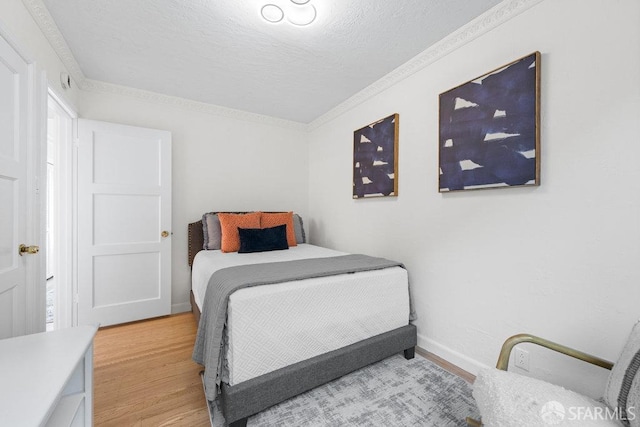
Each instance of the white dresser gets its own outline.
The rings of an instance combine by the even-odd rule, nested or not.
[[[79,327],[0,340],[0,426],[91,426],[93,417],[93,339],[97,330],[96,326],[81,326]]]

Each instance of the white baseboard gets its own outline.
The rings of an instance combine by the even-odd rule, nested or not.
[[[460,353],[446,346],[431,339],[418,334],[418,346],[427,351],[436,355],[450,363],[466,371],[475,376],[479,371],[488,367],[488,366]]]
[[[186,303],[172,304],[171,309],[171,314],[175,314],[180,313],[187,312],[191,311],[191,304],[188,302],[184,302]]]

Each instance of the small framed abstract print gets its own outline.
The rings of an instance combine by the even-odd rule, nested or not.
[[[441,94],[439,98],[439,192],[445,192],[462,190],[535,185],[540,184],[540,52],[535,52]]]
[[[399,115],[396,113],[355,131],[353,143],[353,198],[356,199],[373,197],[398,196],[398,143]]]

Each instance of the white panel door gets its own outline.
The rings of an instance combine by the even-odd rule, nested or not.
[[[32,268],[40,255],[20,255],[18,248],[20,244],[34,244],[34,242],[26,242],[28,225],[34,220],[35,213],[28,214],[28,198],[34,195],[30,193],[29,174],[33,175],[33,171],[29,164],[30,159],[28,149],[33,143],[28,132],[33,123],[33,118],[30,114],[29,103],[32,97],[30,88],[34,88],[34,82],[30,67],[5,39],[0,35],[0,339],[22,335],[28,332],[27,317],[33,310],[28,306],[27,293],[27,269]]]
[[[104,326],[171,314],[171,132],[80,119],[78,123],[79,144],[78,149],[78,324],[99,323]]]

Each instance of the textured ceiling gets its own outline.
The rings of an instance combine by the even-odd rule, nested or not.
[[[260,18],[260,8],[267,3],[279,4],[286,11],[292,7],[291,0],[43,0],[86,78],[303,123],[309,123],[500,2],[496,0],[309,0],[317,11],[316,21],[306,27],[293,26],[285,20],[276,24],[267,23]]]

